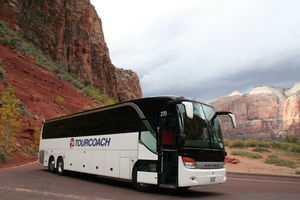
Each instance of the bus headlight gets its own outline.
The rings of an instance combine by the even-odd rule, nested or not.
[[[197,168],[196,161],[194,159],[185,157],[182,157],[182,161],[185,167],[191,169],[196,169]]]

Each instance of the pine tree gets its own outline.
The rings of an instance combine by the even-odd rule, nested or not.
[[[15,145],[14,141],[15,139],[15,134],[19,131],[17,128],[21,123],[18,116],[20,115],[18,111],[20,110],[19,106],[22,102],[20,100],[16,99],[15,95],[13,94],[16,89],[17,88],[7,87],[5,94],[3,94],[0,98],[0,151],[4,152],[5,154],[9,153],[14,149]]]

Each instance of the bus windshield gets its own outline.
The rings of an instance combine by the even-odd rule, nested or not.
[[[222,133],[218,119],[215,114],[216,114],[215,110],[212,107],[195,102],[193,102],[193,119],[190,119],[186,116],[184,107],[178,104],[179,115],[181,130],[185,136],[185,140],[184,147],[191,148],[201,148],[220,149],[224,149]]]

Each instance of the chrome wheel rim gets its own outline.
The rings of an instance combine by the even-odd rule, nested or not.
[[[55,168],[55,163],[53,159],[50,163],[50,168],[52,172]]]

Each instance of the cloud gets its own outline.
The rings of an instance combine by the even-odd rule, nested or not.
[[[258,1],[248,0],[241,1],[237,0],[228,1],[218,0],[192,0],[185,2],[177,0],[126,1],[116,0],[109,1],[99,0],[92,0],[103,23],[103,28],[113,64],[119,68],[131,69],[137,73],[140,79],[144,96],[148,96],[164,94],[172,94],[198,98],[209,102],[220,96],[229,94],[235,90],[245,93],[250,92],[251,88],[258,85],[268,85],[282,87],[292,87],[295,81],[300,81],[299,75],[300,70],[299,61],[300,39],[300,1],[294,0],[285,1],[269,0],[262,0]]]

